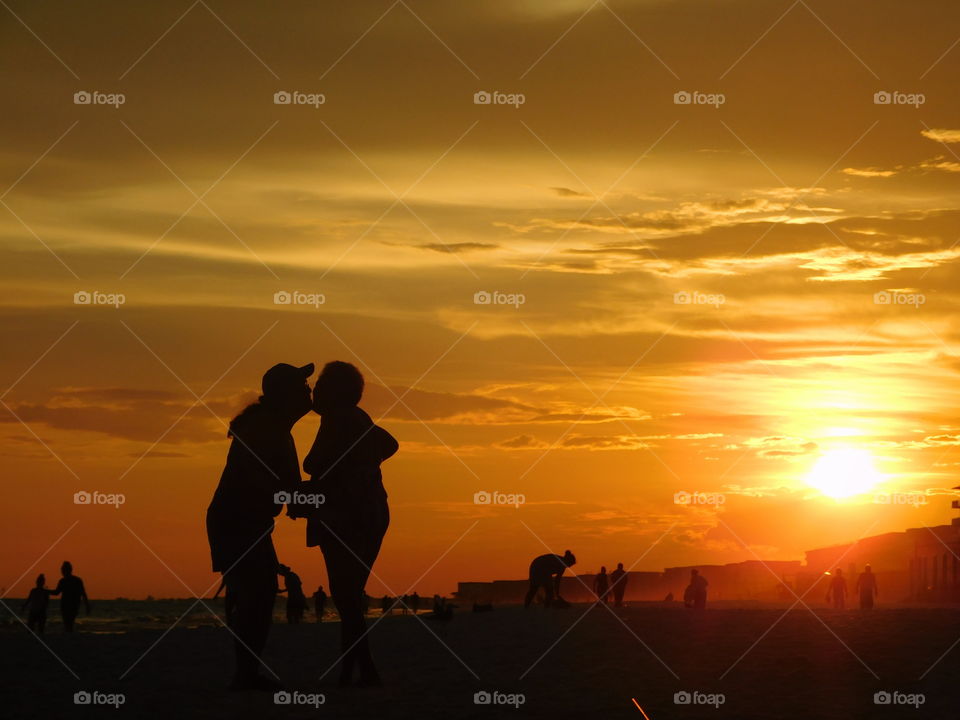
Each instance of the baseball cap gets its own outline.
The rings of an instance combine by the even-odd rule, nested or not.
[[[292,389],[299,389],[305,380],[313,374],[315,368],[313,363],[298,367],[285,363],[279,363],[270,368],[262,377],[262,391],[264,396],[271,396],[283,393]]]

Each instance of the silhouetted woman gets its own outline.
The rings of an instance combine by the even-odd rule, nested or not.
[[[331,596],[341,619],[341,662],[340,685],[352,683],[354,666],[359,669],[359,685],[380,685],[380,679],[369,652],[363,609],[365,586],[389,523],[387,496],[382,483],[380,464],[397,452],[398,443],[388,432],[373,423],[369,415],[358,407],[365,381],[358,369],[349,363],[334,361],[325,366],[314,387],[314,411],[321,415],[321,426],[313,446],[304,462],[304,470],[311,475],[311,490],[324,495],[324,503],[308,514],[307,545],[320,547],[326,564]]]
[[[607,574],[606,567],[602,566],[599,574],[595,577],[594,584],[594,589],[598,603],[608,603],[609,597],[609,578]]]

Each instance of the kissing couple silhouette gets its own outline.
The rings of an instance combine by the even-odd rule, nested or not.
[[[314,370],[313,363],[299,367],[283,363],[275,365],[262,376],[262,394],[230,422],[228,436],[232,439],[223,472],[206,514],[206,524],[214,571],[223,573],[229,627],[235,638],[236,671],[230,688],[275,691],[282,688],[278,680],[260,674],[261,657],[269,633],[277,587],[278,560],[272,538],[274,519],[286,506],[289,517],[307,519],[307,546],[320,548],[326,565],[331,595],[341,620],[340,686],[353,684],[354,669],[359,670],[359,685],[379,685],[381,681],[369,651],[362,601],[365,586],[389,523],[389,510],[379,465],[398,451],[398,442],[358,406],[364,389],[364,377],[354,365],[339,360],[325,364],[311,392],[308,381]],[[322,418],[316,438],[302,465],[310,480],[302,481],[299,460],[291,429],[311,409]]]

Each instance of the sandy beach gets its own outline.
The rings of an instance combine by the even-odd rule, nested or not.
[[[132,622],[82,617],[79,634],[63,635],[54,612],[42,645],[21,626],[7,623],[3,630],[4,718],[84,717],[195,718],[273,717],[404,718],[420,716],[462,718],[521,717],[643,717],[634,698],[650,719],[695,717],[782,718],[952,717],[957,705],[955,682],[960,656],[952,651],[935,664],[957,639],[960,611],[937,608],[878,609],[870,613],[796,609],[785,614],[786,607],[742,608],[713,607],[702,613],[654,604],[612,610],[576,604],[565,611],[500,607],[489,613],[460,612],[447,624],[398,614],[381,619],[370,636],[386,684],[382,689],[336,688],[334,672],[319,679],[337,660],[339,623],[275,624],[264,659],[292,693],[290,705],[278,705],[271,694],[226,692],[231,667],[230,636],[202,607],[170,631],[164,630],[190,603],[174,601],[167,616],[157,615],[158,602]],[[923,705],[875,705],[874,692],[923,693]],[[123,694],[123,705],[75,705],[74,692]],[[516,704],[476,704],[475,693],[485,691]],[[691,692],[692,704],[675,704],[675,692]]]

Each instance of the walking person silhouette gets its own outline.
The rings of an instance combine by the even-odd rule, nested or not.
[[[327,599],[327,594],[323,591],[323,586],[319,586],[317,591],[313,595],[315,613],[317,622],[322,622]]]
[[[63,561],[61,568],[62,576],[54,590],[49,594],[61,596],[60,604],[63,623],[65,632],[73,632],[74,624],[82,599],[85,605],[87,615],[90,615],[90,605],[83,581],[73,574],[72,564],[68,561]]]
[[[846,597],[848,593],[847,584],[846,580],[843,576],[841,568],[837,568],[833,577],[830,583],[827,595],[827,600],[832,603],[834,609],[844,609]]]
[[[42,634],[44,633],[47,615],[47,610],[51,591],[45,587],[45,574],[40,574],[36,579],[35,587],[30,592],[26,600],[21,607],[21,612],[29,608],[27,627],[32,631]]]
[[[594,589],[597,599],[597,604],[609,604],[609,578],[605,566],[601,566],[600,573],[594,578]]]
[[[306,605],[306,597],[303,591],[301,578],[288,566],[281,563],[278,567],[278,574],[284,578],[284,587],[278,591],[287,594],[286,616],[289,624],[297,624],[301,622]]]
[[[339,683],[343,686],[352,684],[354,667],[359,668],[359,685],[380,685],[381,681],[370,652],[364,615],[365,586],[389,524],[387,494],[383,486],[380,464],[397,452],[399,445],[390,433],[373,423],[368,414],[358,407],[364,388],[364,377],[354,365],[336,360],[325,365],[313,389],[313,408],[321,417],[321,425],[312,448],[304,461],[304,470],[311,475],[309,491],[324,495],[324,503],[312,509],[293,509],[295,516],[307,515],[307,546],[320,546],[327,569],[331,597],[341,619],[341,659]]]
[[[228,434],[232,440],[220,480],[207,511],[206,521],[213,570],[223,573],[230,630],[234,632],[236,669],[230,688],[274,691],[280,688],[279,682],[260,674],[261,657],[269,632],[278,585],[278,562],[272,539],[275,517],[282,511],[284,495],[296,489],[301,481],[298,456],[291,432],[293,425],[310,410],[310,392],[306,381],[315,369],[312,364],[297,368],[287,364],[277,364],[262,377],[262,395],[231,421]]]
[[[617,568],[610,574],[611,582],[611,589],[614,595],[615,607],[622,607],[627,581],[627,572],[624,570],[623,563],[618,563]]]
[[[859,575],[856,584],[856,590],[859,595],[861,610],[869,610],[873,608],[875,598],[878,594],[878,589],[876,580],[876,576],[872,571],[871,564],[866,564],[864,568],[864,572]]]

